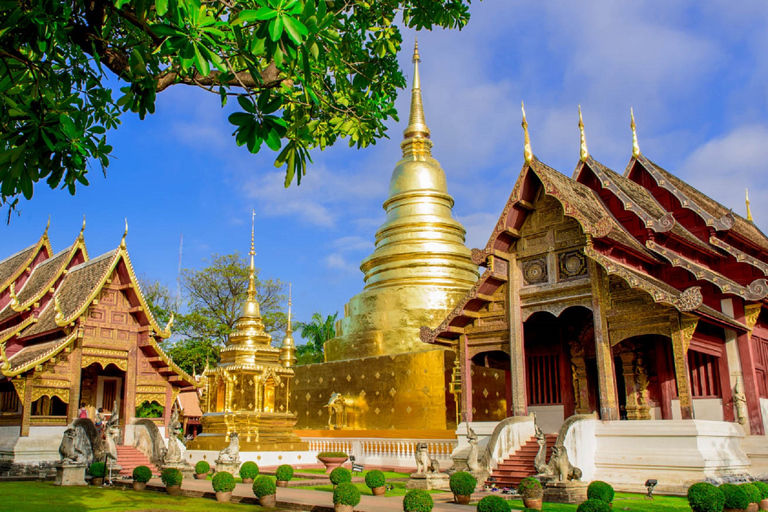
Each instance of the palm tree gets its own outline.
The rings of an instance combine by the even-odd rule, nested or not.
[[[297,364],[307,364],[323,362],[324,358],[323,353],[323,346],[325,342],[336,337],[335,328],[335,324],[338,314],[338,312],[328,316],[324,319],[321,313],[317,312],[311,316],[311,321],[307,323],[301,322],[296,322],[296,330],[300,332],[301,337],[306,340],[306,344],[297,346]]]

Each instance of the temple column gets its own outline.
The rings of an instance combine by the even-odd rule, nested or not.
[[[172,386],[167,382],[166,395],[166,399],[165,397],[166,404],[163,417],[164,419],[165,434],[167,438],[170,438],[170,429],[169,429],[171,413],[174,405],[173,400]]]
[[[121,422],[124,427],[130,425],[135,416],[136,406],[136,395],[138,367],[138,358],[137,354],[138,348],[138,343],[131,346],[127,355],[127,367],[124,382],[124,398],[123,407],[124,413]],[[135,333],[137,339],[146,335],[145,333]]]
[[[747,325],[749,332],[737,334],[738,351],[741,362],[744,384],[744,393],[746,400],[750,430],[752,435],[765,435],[760,402],[760,398],[755,365],[756,358],[753,349],[753,345],[751,341],[751,335],[758,318],[761,308],[761,304],[746,305],[741,301],[734,301],[734,311],[737,320]]]
[[[675,310],[670,317],[670,321],[674,366],[677,389],[682,419],[694,419],[694,413],[692,405],[687,356],[689,346],[699,318],[688,315],[683,315]]]
[[[463,416],[463,420],[469,423],[473,421],[472,375],[471,374],[471,362],[467,345],[467,339],[466,335],[461,335],[459,341],[460,374],[461,382],[461,405]]]
[[[20,437],[27,437],[30,431],[32,396],[32,379],[26,376],[25,381],[22,403],[23,404],[22,417],[22,423],[20,433]]]
[[[81,365],[82,359],[82,351],[75,348],[73,348],[68,356],[68,371],[70,378],[69,402],[67,412],[67,424],[70,424],[77,419],[80,401],[80,394],[82,371]],[[74,343],[81,344],[82,337]]]
[[[508,316],[510,347],[512,411],[514,416],[523,416],[528,414],[527,407],[527,398],[525,382],[525,355],[521,301],[518,292],[522,285],[516,255],[511,255],[508,270],[509,274],[507,291],[509,308]]]
[[[626,404],[627,420],[636,420],[640,418],[639,404],[637,398],[638,391],[636,386],[635,361],[636,357],[633,351],[628,350],[619,354],[622,362],[622,370],[625,382]]]
[[[576,339],[569,342],[570,349],[571,373],[571,379],[574,392],[575,402],[574,406],[576,414],[589,414],[589,401],[587,380],[586,363],[584,356],[584,350],[580,340]]]
[[[599,403],[602,421],[611,421],[619,419],[619,415],[616,396],[616,388],[614,367],[606,314],[609,307],[609,296],[608,279],[604,271],[595,261],[588,258],[592,289],[592,302],[596,359],[598,379]]]

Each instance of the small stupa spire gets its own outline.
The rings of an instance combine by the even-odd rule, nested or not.
[[[524,154],[525,162],[529,164],[533,161],[533,153],[531,147],[527,121],[524,106],[524,102],[521,102],[522,114],[522,127],[524,131]]]
[[[630,126],[632,131],[633,143],[632,155],[636,158],[640,155],[640,150],[637,137],[636,129],[636,125],[634,117],[633,109],[631,106],[631,122]]]
[[[280,353],[279,360],[282,366],[287,367],[295,365],[297,360],[295,354],[296,349],[294,339],[292,335],[291,318],[292,294],[292,283],[289,283],[288,313],[287,316],[287,328],[280,349]]]
[[[254,262],[255,254],[255,243],[254,239],[255,223],[255,208],[252,212],[252,222],[251,245],[249,254],[250,256],[250,270],[249,274],[248,297],[248,301],[253,301],[256,295],[255,286],[255,266]]]
[[[419,156],[431,156],[431,151],[432,143],[430,139],[430,131],[426,123],[424,112],[420,83],[419,65],[420,59],[418,48],[418,39],[416,38],[413,57],[414,69],[414,73],[410,111],[409,118],[409,123],[404,132],[404,140],[401,144],[404,158],[412,155]]]
[[[580,159],[583,163],[589,158],[589,154],[587,146],[581,108],[579,104],[578,108],[579,116],[580,142]]]
[[[753,222],[753,219],[750,206],[750,201],[748,195],[748,189],[745,189],[746,212],[746,218],[749,222]]]

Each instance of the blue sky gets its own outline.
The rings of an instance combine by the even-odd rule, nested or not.
[[[749,187],[755,221],[764,231],[768,229],[768,177],[768,3],[756,1],[544,1],[485,0],[471,4],[472,20],[463,31],[420,32],[421,74],[426,116],[435,145],[433,152],[447,173],[449,191],[457,201],[453,213],[468,229],[468,247],[483,246],[511,190],[523,162],[520,101],[525,100],[534,153],[541,160],[569,176],[577,163],[579,143],[577,104],[582,106],[590,154],[620,173],[631,156],[630,106],[634,107],[643,154],[744,216],[744,187]],[[125,216],[129,221],[128,248],[137,271],[175,287],[180,233],[184,235],[184,267],[195,267],[212,253],[248,252],[251,208],[256,208],[257,264],[265,275],[293,282],[295,318],[307,320],[314,311],[343,314],[343,304],[364,287],[358,263],[373,250],[374,232],[384,220],[383,205],[392,168],[399,158],[403,123],[391,123],[390,139],[362,151],[343,144],[313,155],[315,162],[298,188],[283,189],[284,171],[273,167],[274,154],[265,149],[255,157],[235,146],[227,116],[213,94],[178,85],[159,95],[156,114],[143,121],[125,114],[122,127],[109,135],[115,158],[105,179],[95,170],[90,175],[91,186],[80,189],[75,197],[39,186],[32,201],[21,203],[21,215],[0,226],[0,259],[35,241],[52,215],[50,235],[56,251],[66,247],[77,237],[83,213],[87,216],[86,240],[92,257],[114,248],[120,241]],[[414,31],[404,31],[402,62],[410,79]],[[409,94],[400,94],[398,108],[407,115]]]

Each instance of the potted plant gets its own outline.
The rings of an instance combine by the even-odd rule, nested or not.
[[[576,512],[612,512],[613,510],[610,504],[598,499],[588,499],[588,500],[580,504],[576,510]]]
[[[609,504],[611,504],[614,498],[615,494],[613,487],[608,483],[601,481],[594,481],[589,484],[587,491],[587,498],[599,500]]]
[[[254,494],[258,499],[261,506],[268,508],[274,508],[276,503],[276,486],[273,480],[266,476],[260,476],[255,479],[252,487]]]
[[[233,475],[226,471],[220,471],[215,473],[212,479],[212,486],[218,502],[229,502],[236,484]]]
[[[431,512],[434,505],[433,499],[426,490],[416,489],[407,492],[403,500],[403,508],[404,512]]]
[[[365,481],[366,485],[370,488],[374,496],[381,496],[385,495],[386,490],[385,483],[386,480],[383,472],[379,470],[370,470],[365,476]]]
[[[459,471],[451,474],[449,481],[449,486],[454,495],[455,502],[459,504],[468,504],[475,489],[477,484],[476,478],[470,473],[463,471]]]
[[[247,484],[252,483],[259,473],[259,469],[256,463],[251,461],[247,461],[241,465],[239,472],[242,482]]]
[[[725,499],[723,512],[732,512],[745,511],[749,506],[749,499],[745,490],[739,486],[733,484],[725,483],[718,486],[724,495]]]
[[[292,479],[294,472],[293,467],[287,464],[283,464],[277,468],[275,473],[277,486],[283,487],[287,487],[287,483]]]
[[[477,512],[510,512],[510,506],[508,501],[498,496],[489,495],[491,496],[486,496],[479,501],[477,505]]]
[[[104,477],[106,473],[106,464],[103,462],[93,462],[89,467],[88,472],[92,477],[91,484],[95,486],[102,486],[104,481]]]
[[[523,503],[526,508],[541,509],[543,501],[543,489],[539,480],[532,477],[525,477],[520,483],[518,489],[519,494],[523,497]]]
[[[167,494],[175,496],[181,494],[181,486],[183,478],[183,475],[179,469],[173,468],[166,468],[161,473],[161,481],[165,484]]]
[[[355,506],[358,505],[361,499],[361,494],[359,489],[355,485],[350,482],[342,482],[336,486],[333,492],[333,500],[335,512],[353,512]]]
[[[342,483],[350,483],[352,478],[351,472],[345,468],[337,467],[331,473],[329,478],[332,484],[336,486]]]
[[[747,512],[757,512],[762,498],[761,493],[759,489],[755,487],[753,483],[744,483],[739,485],[746,493],[750,503],[747,508]]]
[[[143,491],[146,487],[147,482],[152,478],[152,473],[150,469],[146,466],[138,466],[133,469],[132,478],[133,476],[133,489],[137,491]]]
[[[705,482],[700,482],[690,486],[687,492],[687,498],[690,506],[693,512],[722,512],[725,501],[725,497],[722,491],[712,484]]]
[[[320,462],[323,463],[326,468],[326,473],[330,473],[334,469],[340,466],[348,460],[348,455],[344,452],[333,452],[329,451],[327,452],[321,452],[317,454],[317,457]]]
[[[768,484],[764,482],[760,481],[755,481],[757,482],[753,482],[753,486],[755,486],[761,494],[761,500],[759,506],[759,510],[768,510]]]
[[[210,464],[203,459],[195,464],[195,472],[194,479],[206,479],[208,474],[210,471]]]

